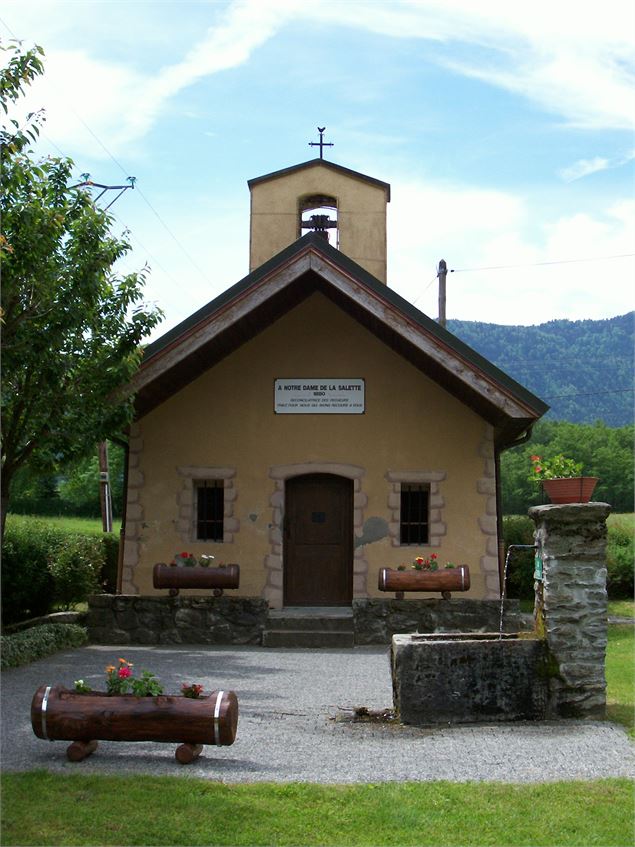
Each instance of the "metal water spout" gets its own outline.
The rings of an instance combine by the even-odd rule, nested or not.
[[[508,565],[510,561],[513,550],[522,549],[537,549],[537,545],[511,544],[508,548],[505,560],[503,576],[503,582],[501,596],[499,623],[499,640],[502,640],[503,636],[503,629],[504,607],[506,598]]]

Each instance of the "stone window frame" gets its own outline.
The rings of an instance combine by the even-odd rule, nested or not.
[[[446,479],[447,475],[445,471],[420,470],[405,470],[403,471],[388,471],[385,476],[389,484],[388,499],[388,507],[391,517],[389,524],[389,536],[392,547],[409,548],[414,546],[426,548],[440,548],[443,538],[447,533],[447,527],[444,520],[443,511],[445,504],[441,483]],[[429,489],[429,530],[427,543],[414,545],[401,543],[401,484],[416,484],[427,485]]]
[[[235,516],[235,503],[237,496],[235,485],[236,468],[227,467],[181,466],[176,469],[182,480],[182,486],[177,495],[178,515],[177,530],[183,542],[207,545],[232,544],[240,528],[238,520]],[[198,484],[205,481],[223,481],[223,541],[205,540],[196,537],[196,489]]]

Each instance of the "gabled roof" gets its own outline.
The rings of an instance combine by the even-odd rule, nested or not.
[[[546,404],[448,331],[440,326],[314,232],[299,239],[146,348],[142,364],[129,387],[136,395],[137,415],[143,416],[316,291],[320,292],[398,353],[493,425],[499,447],[508,446],[549,409]]]
[[[374,185],[383,189],[386,194],[386,202],[390,202],[390,184],[337,164],[333,162],[318,158],[316,158],[299,164],[292,166],[261,176],[248,180],[248,185],[251,191],[252,186],[297,172],[318,166],[322,166],[339,173],[364,182]]]

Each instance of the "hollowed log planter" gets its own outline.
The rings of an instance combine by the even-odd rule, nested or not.
[[[235,589],[239,588],[240,568],[238,564],[230,564],[223,567],[181,566],[170,566],[158,562],[153,569],[153,588],[158,589],[169,589],[170,596],[177,596],[180,589],[212,589],[214,596],[222,596],[224,589]]]
[[[440,592],[445,599],[450,599],[452,591],[468,591],[470,587],[470,579],[469,568],[466,564],[461,566],[434,571],[428,570],[417,570],[412,568],[405,570],[400,570],[389,568],[383,568],[379,570],[378,586],[381,591],[394,591],[397,599],[404,599],[404,592]]]
[[[205,743],[227,747],[235,741],[238,718],[238,701],[234,691],[214,691],[210,695],[195,699],[182,696],[163,695],[142,697],[129,694],[114,695],[98,692],[83,694],[68,690],[60,685],[42,685],[34,694],[31,706],[31,724],[36,737],[48,740],[69,740],[73,742],[67,749],[67,757],[72,761],[80,761],[97,749],[97,740],[172,742],[180,743],[175,752],[176,759],[184,765],[199,756]]]

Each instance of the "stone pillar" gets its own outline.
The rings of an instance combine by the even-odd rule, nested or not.
[[[538,556],[542,559],[543,581],[536,583],[536,614],[539,633],[544,632],[552,659],[550,675],[550,710],[553,716],[602,717],[606,710],[605,654],[607,640],[606,545],[606,520],[611,507],[604,503],[547,505],[530,508],[529,513],[536,525],[535,536]]]

